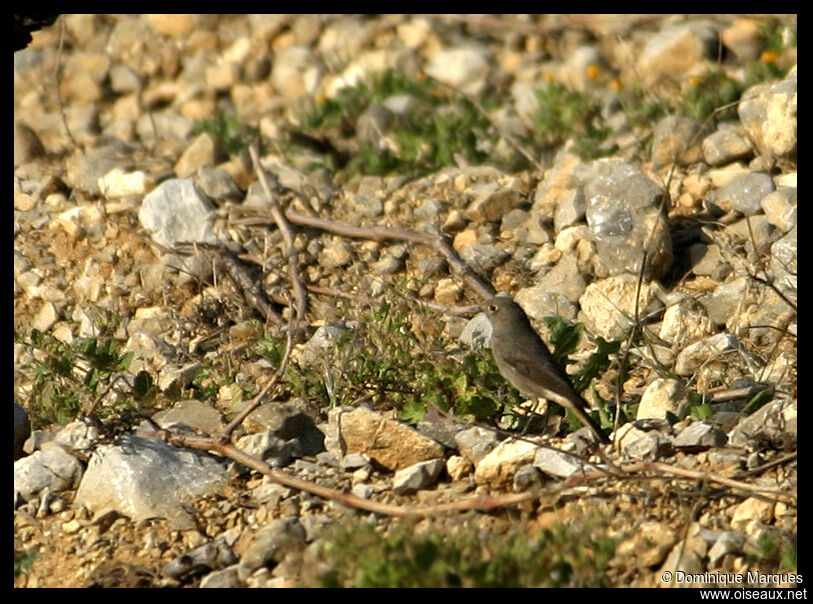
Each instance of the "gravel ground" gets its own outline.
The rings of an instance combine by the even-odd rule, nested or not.
[[[101,368],[129,385],[149,379],[139,410],[165,427],[191,426],[200,433],[217,434],[275,370],[280,359],[254,353],[262,335],[282,338],[296,295],[288,272],[291,244],[309,303],[291,363],[313,368],[329,393],[342,358],[326,356],[323,338],[364,333],[363,311],[399,292],[418,315],[416,336],[428,353],[434,337],[460,344],[479,329],[473,309],[489,291],[509,292],[548,339],[544,317],[556,314],[587,327],[573,357],[583,366],[599,342],[628,334],[637,293],[651,339],[632,347],[633,366],[618,396],[638,403],[634,419],[613,433],[620,446],[593,457],[578,438],[545,437],[527,448],[478,433],[473,445],[456,436],[468,423],[439,435],[440,420],[412,429],[395,414],[395,399],[369,396],[371,417],[345,406],[328,413],[327,401],[274,394],[281,417],[249,416],[234,442],[293,476],[380,504],[430,506],[487,494],[501,496],[541,487],[540,497],[491,511],[431,515],[408,527],[413,532],[504,534],[517,529],[532,535],[562,524],[583,537],[614,539],[615,553],[596,575],[575,574],[569,585],[662,586],[662,572],[713,573],[693,586],[726,585],[721,574],[759,572],[744,584],[793,586],[796,582],[796,17],[724,15],[63,15],[14,55],[15,562],[16,587],[151,586],[310,586],[331,569],[324,538],[329,527],[375,526],[382,535],[403,525],[385,514],[363,511],[271,481],[232,462],[207,471],[217,490],[198,492],[176,512],[141,511],[104,490],[124,474],[147,477],[129,497],[153,505],[175,497],[149,491],[170,472],[185,476],[174,490],[208,481],[162,466],[98,471],[97,464],[132,446],[140,458],[163,455],[154,441],[127,440],[136,421],[120,410],[122,385],[87,395],[92,363],[105,360],[98,350],[83,348],[84,360],[59,373],[53,359],[89,340],[113,343],[129,365]],[[630,471],[626,478],[573,484],[537,451],[540,441],[599,464],[608,459]],[[250,131],[263,136],[262,159],[275,199],[289,215],[291,238],[280,230],[241,136]],[[386,71],[419,83],[405,92],[352,97],[348,91]],[[619,384],[615,364],[593,384],[597,395],[613,401]],[[736,396],[763,383],[774,397],[757,412]],[[435,131],[418,144],[404,135],[408,124],[428,114]],[[36,431],[17,460],[18,412],[26,411]],[[68,424],[77,408],[92,407],[103,423]],[[689,390],[716,396],[703,412],[690,408]],[[191,570],[182,566],[192,552],[206,560]],[[37,467],[45,481],[23,488]],[[640,258],[646,249],[648,260],[639,292]],[[324,109],[342,100],[340,118]],[[394,435],[386,447],[376,440],[390,429]]]

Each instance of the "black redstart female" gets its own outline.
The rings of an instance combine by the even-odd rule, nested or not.
[[[546,345],[531,325],[529,320],[522,308],[507,296],[495,296],[485,305],[485,310],[492,326],[490,345],[497,365],[502,375],[525,396],[548,399],[572,411],[596,436],[603,443],[609,442],[597,425],[587,413],[589,405],[574,389],[565,373],[555,363]]]

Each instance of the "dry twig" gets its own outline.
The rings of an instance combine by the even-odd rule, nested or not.
[[[251,144],[249,149],[255,169],[267,198],[272,216],[284,238],[287,250],[290,277],[297,303],[296,311],[298,320],[304,320],[308,307],[308,296],[307,291],[298,274],[298,255],[296,249],[292,230],[288,220],[274,197],[265,172],[261,164],[256,144]]]
[[[491,284],[479,277],[459,256],[447,241],[442,236],[416,232],[404,229],[394,229],[376,226],[362,227],[345,224],[314,216],[306,215],[289,208],[285,210],[285,215],[292,223],[315,228],[347,237],[380,241],[396,240],[417,243],[431,248],[442,254],[450,266],[465,282],[468,286],[484,299],[489,299],[495,293]]]

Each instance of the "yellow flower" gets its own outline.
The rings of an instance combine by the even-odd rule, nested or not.
[[[777,61],[779,57],[775,51],[771,50],[765,50],[761,55],[760,60],[766,63],[773,63]]]

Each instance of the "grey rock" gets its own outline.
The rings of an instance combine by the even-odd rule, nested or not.
[[[232,177],[224,170],[218,168],[204,167],[198,169],[195,175],[195,180],[202,193],[212,200],[223,201],[235,201],[241,198],[243,194],[239,187]]]
[[[351,219],[354,223],[362,218],[373,218],[382,215],[384,208],[382,200],[378,196],[371,194],[357,193],[349,201],[349,205],[351,213]]]
[[[744,448],[751,451],[756,451],[766,449],[794,450],[797,445],[797,419],[796,414],[797,400],[789,401],[780,399],[770,402],[751,415],[743,419],[729,434],[729,441],[732,446]]]
[[[363,499],[368,499],[374,494],[375,490],[372,486],[367,484],[360,483],[353,486],[351,490],[352,494]]]
[[[580,271],[575,254],[565,253],[559,262],[545,273],[532,288],[528,288],[521,291],[526,292],[540,293],[559,294],[572,303],[578,302],[586,288],[586,282]]]
[[[389,254],[385,254],[371,266],[375,274],[383,275],[394,274],[404,269],[405,265],[404,259],[393,256]]]
[[[143,227],[149,231],[156,242],[167,247],[171,247],[179,242],[217,243],[212,227],[214,207],[210,200],[201,193],[192,179],[171,179],[162,183],[145,197],[138,213],[139,220]]]
[[[460,252],[461,258],[471,267],[476,271],[486,274],[509,259],[510,254],[501,247],[496,245],[479,244],[475,244],[463,248]]]
[[[795,304],[797,300],[797,229],[795,225],[789,232],[771,245],[771,253],[769,265],[770,275],[775,286],[781,291],[783,295]]]
[[[184,580],[205,572],[219,569],[236,564],[238,560],[231,548],[224,539],[216,539],[178,556],[165,565],[162,570],[167,575],[175,579]]]
[[[625,161],[615,159],[591,161],[583,171],[585,182],[584,191],[587,204],[586,217],[599,255],[611,274],[630,273],[635,274],[639,271],[644,242],[651,242],[649,249],[649,268],[654,278],[665,273],[671,265],[672,257],[671,237],[658,208],[662,190],[635,166]]]
[[[744,456],[739,450],[719,449],[715,449],[708,452],[708,459],[710,464],[714,467],[727,472],[738,472],[746,468],[746,460]],[[728,473],[724,475],[732,475]]]
[[[744,92],[738,106],[738,112],[741,122],[761,153],[776,156],[784,156],[796,153],[797,139],[797,72],[794,68],[785,79],[779,82],[754,85]]]
[[[51,492],[60,492],[74,487],[79,481],[82,471],[82,466],[78,459],[67,452],[64,448],[52,443],[44,443],[42,449],[14,462],[14,484],[15,498],[30,501],[46,488]]]
[[[709,561],[711,564],[716,566],[721,558],[728,553],[740,554],[747,539],[747,534],[737,531],[722,531],[719,536],[711,547],[708,553]]]
[[[533,466],[537,468],[544,474],[558,478],[567,478],[576,473],[598,471],[599,467],[587,462],[580,458],[562,451],[546,448],[539,448],[536,452],[533,463]]]
[[[586,200],[582,188],[578,188],[570,191],[561,197],[557,206],[554,216],[554,230],[556,233],[560,232],[565,228],[584,220],[586,209]]]
[[[731,240],[737,240],[748,243],[748,255],[752,259],[754,243],[760,254],[767,252],[770,246],[777,238],[781,236],[781,231],[772,226],[767,217],[761,213],[753,216],[749,216],[728,225],[723,229],[723,233]]]
[[[100,446],[91,458],[76,495],[75,504],[87,506],[93,512],[112,509],[137,521],[158,517],[170,519],[170,525],[181,530],[192,528],[195,524],[183,506],[207,494],[218,491],[228,482],[228,475],[223,465],[208,454],[173,447],[161,441],[133,436],[124,436],[119,444]]]
[[[544,482],[544,477],[540,470],[532,464],[526,464],[518,469],[513,478],[513,488],[514,492],[524,492],[536,487],[541,486]]]
[[[457,449],[461,455],[476,464],[481,459],[498,444],[499,440],[497,436],[493,430],[487,430],[476,426],[456,433],[454,439]]]
[[[704,363],[710,358],[715,358],[724,353],[734,351],[738,351],[742,348],[737,340],[733,335],[726,333],[721,333],[709,337],[685,347],[677,356],[674,371],[679,375],[687,376],[692,374]]]
[[[192,383],[197,374],[203,370],[202,364],[198,362],[192,362],[180,367],[168,367],[162,370],[157,381],[157,386],[163,391],[169,388],[184,389],[189,387]]]
[[[273,435],[286,441],[297,440],[302,451],[301,455],[314,456],[324,450],[324,435],[316,426],[309,412],[307,403],[301,399],[294,399],[287,402],[266,403],[253,411],[246,419],[245,424],[248,429],[256,427],[270,430]]]
[[[696,421],[680,431],[673,441],[673,446],[677,449],[695,449],[724,446],[727,440],[726,435],[710,423],[702,421]]]
[[[654,165],[658,168],[676,163],[680,165],[687,165],[696,162],[702,157],[699,134],[701,124],[692,118],[673,115],[662,118],[655,126],[653,133],[653,137],[651,157]]]
[[[418,206],[414,209],[413,214],[415,218],[424,223],[435,225],[445,207],[443,202],[433,197],[429,197],[422,200]]]
[[[92,445],[98,441],[100,437],[98,428],[90,423],[81,419],[77,419],[61,428],[55,434],[52,442],[63,447],[67,450],[80,452],[88,450]]]
[[[185,117],[175,112],[162,111],[142,115],[136,120],[135,131],[142,143],[149,146],[155,145],[161,141],[172,141],[180,143],[185,143],[194,130],[195,124],[194,120]]]
[[[487,348],[491,335],[491,324],[485,313],[479,313],[467,322],[460,335],[459,340],[462,345],[472,349]]]
[[[405,494],[415,492],[433,484],[445,466],[445,459],[439,458],[418,463],[400,470],[396,472],[393,478],[392,489],[397,494]]]
[[[440,50],[431,58],[425,68],[427,74],[468,94],[477,95],[485,88],[490,69],[489,63],[490,51],[485,47],[478,44],[473,44]]]
[[[199,431],[211,435],[218,435],[222,432],[224,427],[221,414],[212,406],[197,400],[183,400],[170,408],[157,413],[151,418],[164,429],[180,431]]]
[[[136,92],[142,89],[144,84],[142,79],[137,72],[127,65],[118,63],[109,68],[110,89],[119,94],[124,94]]]
[[[331,349],[348,337],[352,335],[352,331],[343,325],[338,324],[322,325],[317,329],[308,341],[304,344],[299,356],[298,361],[302,365],[306,366],[321,367],[320,363],[329,356]]]
[[[570,300],[568,296],[562,293],[554,292],[546,292],[543,286],[537,285],[532,287],[519,290],[514,298],[523,308],[528,316],[538,321],[542,321],[546,317],[557,316],[574,322],[578,315],[578,306]],[[582,286],[584,282],[580,275],[574,281],[574,290]]]
[[[330,270],[344,267],[350,264],[353,259],[352,247],[345,241],[338,239],[331,239],[325,246],[318,256],[318,263],[324,268]]]
[[[709,196],[709,200],[713,202],[725,210],[734,209],[747,216],[752,216],[761,211],[761,200],[776,188],[770,175],[758,172],[746,175],[730,183]]]
[[[239,566],[236,564],[220,570],[217,570],[210,573],[203,578],[200,583],[200,588],[238,588],[244,586],[239,578]]]
[[[490,223],[499,221],[510,211],[520,205],[521,199],[517,192],[509,188],[503,188],[493,181],[473,186],[467,193],[472,199],[465,211],[465,217],[471,221],[483,223]]]
[[[702,22],[689,22],[665,27],[662,31],[652,36],[641,51],[638,61],[638,73],[642,74],[644,86],[651,86],[663,78],[669,79],[682,77],[699,62],[716,52],[718,36],[712,27]]]
[[[195,138],[183,152],[181,156],[176,163],[174,168],[176,175],[180,178],[186,178],[195,174],[197,170],[203,167],[209,167],[225,160],[228,156],[221,144],[215,137],[208,133],[202,133]]]
[[[753,147],[748,138],[735,127],[727,125],[721,127],[715,132],[704,139],[702,145],[704,159],[710,166],[720,166],[728,164],[737,160],[749,157],[753,152]]]
[[[422,277],[436,277],[443,276],[448,274],[448,265],[443,258],[433,257],[419,260],[416,264],[419,272]]]
[[[530,216],[527,211],[517,208],[516,208],[503,215],[500,226],[500,232],[512,232],[516,233],[520,228],[524,226]]]
[[[368,455],[356,452],[345,455],[341,460],[340,467],[346,471],[354,471],[358,469],[371,467],[370,458]]]
[[[280,430],[270,429],[260,433],[251,434],[241,437],[237,442],[238,447],[250,454],[261,459],[273,466],[280,467],[286,466],[295,459],[324,450],[324,434],[311,423],[313,432],[308,431],[300,437],[285,437],[300,431],[291,429],[303,416],[292,418],[288,425],[283,424]]]
[[[120,141],[113,140],[104,145],[90,150],[83,153],[77,152],[67,159],[66,166],[65,180],[71,186],[82,190],[96,196],[100,195],[99,179],[105,176],[108,172],[117,167],[126,168],[131,160],[131,148]]]
[[[270,562],[280,563],[288,552],[302,549],[305,544],[305,529],[297,518],[288,518],[275,521],[271,524],[259,530],[255,535],[251,543],[242,555],[239,564],[238,572],[241,580],[245,580],[254,571]]]
[[[673,453],[671,442],[672,440],[660,433],[652,431],[641,431],[637,438],[631,439],[628,443],[625,436],[623,449],[624,453],[632,459],[647,460],[654,460],[663,458]]]
[[[707,315],[712,323],[716,325],[725,325],[736,312],[738,308],[742,303],[749,285],[749,281],[747,277],[744,277],[723,283],[717,286],[709,297],[701,300],[706,309]]]
[[[708,276],[717,280],[721,280],[732,271],[732,267],[722,255],[719,245],[714,244],[696,243],[691,245],[688,251],[689,258],[694,274],[699,275]]]
[[[424,420],[420,421],[416,426],[418,432],[440,443],[445,447],[452,450],[456,450],[457,448],[454,438],[456,434],[462,430],[466,429],[465,425],[444,417],[439,414],[434,414],[430,411]]]
[[[797,223],[797,192],[796,187],[790,187],[780,186],[773,192],[765,196],[761,201],[761,206],[770,224],[780,229],[786,233],[795,227]]]

